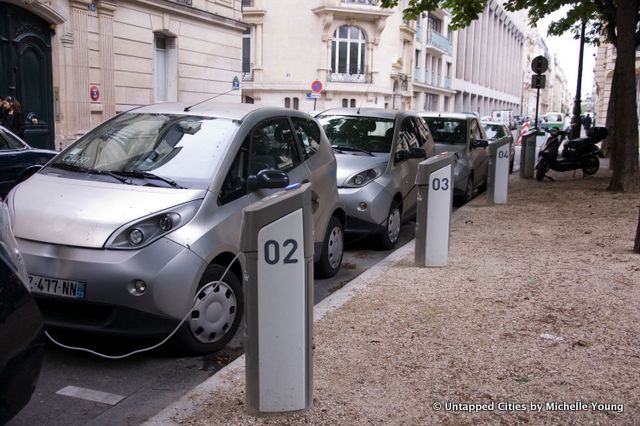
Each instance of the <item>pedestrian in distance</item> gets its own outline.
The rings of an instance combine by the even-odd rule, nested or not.
[[[583,119],[583,125],[585,132],[588,132],[591,127],[592,123],[592,120],[589,114],[586,114],[584,118]]]
[[[1,107],[0,124],[21,138],[24,138],[25,129],[24,120],[21,110],[21,105],[19,101],[11,96],[6,96],[1,102]]]
[[[563,126],[563,131],[570,131],[571,129],[571,125],[572,119],[571,121],[571,116],[567,114],[564,119]]]

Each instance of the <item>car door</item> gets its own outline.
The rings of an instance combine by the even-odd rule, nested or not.
[[[395,146],[394,163],[394,172],[397,176],[398,188],[402,194],[403,202],[402,210],[403,218],[415,214],[417,199],[417,191],[415,181],[418,163],[423,159],[417,159],[407,158],[411,149],[420,147],[420,137],[418,134],[413,117],[405,117],[402,121]]]
[[[9,136],[2,130],[0,130],[0,197],[3,197],[15,184],[22,172],[27,166],[27,147],[16,139]]]
[[[477,120],[472,118],[469,127],[469,143],[468,148],[469,150],[470,162],[473,166],[474,174],[474,185],[476,186],[484,182],[488,176],[488,156],[486,148],[472,148],[475,141],[483,140],[487,140],[487,137]]]
[[[220,216],[215,221],[221,223],[220,232],[221,240],[232,242],[237,249],[239,242],[242,209],[247,206],[279,190],[280,189],[261,189],[250,191],[247,186],[248,176],[256,174],[265,169],[274,169],[286,172],[291,183],[311,181],[311,177],[308,169],[303,163],[295,141],[288,117],[280,117],[269,119],[258,124],[250,131],[236,153],[233,161],[226,175],[219,192],[218,201],[220,208],[215,214]]]

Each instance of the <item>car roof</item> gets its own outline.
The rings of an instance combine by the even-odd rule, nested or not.
[[[486,125],[495,125],[506,126],[506,124],[502,122],[490,121],[482,121],[481,124]]]
[[[259,111],[265,115],[274,114],[274,115],[281,114],[311,118],[309,115],[301,111],[279,107],[270,107],[253,104],[236,103],[206,102],[192,107],[185,113],[185,108],[191,105],[183,102],[164,102],[135,108],[126,112],[135,113],[172,114],[194,115],[218,118],[222,118],[241,121],[250,114]]]
[[[464,113],[459,113],[437,112],[422,112],[418,114],[422,117],[438,117],[458,119],[464,120],[470,118],[478,118],[471,115]]]
[[[396,110],[390,110],[382,108],[333,108],[321,112],[318,116],[325,115],[336,115],[359,116],[395,119],[399,114],[415,116],[417,115],[414,111]]]

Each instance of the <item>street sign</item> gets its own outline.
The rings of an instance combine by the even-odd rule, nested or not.
[[[531,87],[535,89],[541,89],[545,88],[546,80],[546,76],[541,74],[535,74],[533,75],[532,76]]]
[[[311,84],[311,89],[313,93],[321,93],[323,89],[323,85],[321,81],[317,80],[314,80]]]
[[[309,100],[313,100],[320,99],[321,97],[320,93],[306,93],[306,99]]]
[[[546,58],[541,55],[536,57],[532,60],[531,67],[533,72],[537,74],[541,74],[545,72],[548,68],[548,62]]]
[[[232,83],[232,90],[239,90],[240,88],[240,82],[237,76],[234,76]]]

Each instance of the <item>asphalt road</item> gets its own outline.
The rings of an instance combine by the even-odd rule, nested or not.
[[[238,337],[226,349],[211,356],[182,358],[167,350],[160,349],[121,360],[108,360],[89,354],[60,349],[48,342],[43,366],[36,390],[30,402],[8,425],[15,426],[39,425],[56,426],[95,425],[138,425],[205,380],[242,353]],[[315,280],[315,304],[387,256],[391,252],[372,249],[372,241],[368,238],[347,241],[342,268],[333,279]],[[53,336],[65,342],[70,342],[113,355],[129,352],[133,349],[152,345],[157,342],[126,342],[74,336]],[[415,222],[408,222],[402,226],[398,247],[413,239]],[[59,393],[73,394],[78,396],[68,396]]]

